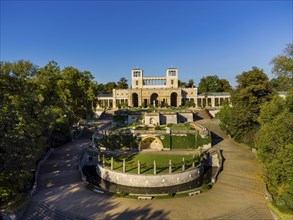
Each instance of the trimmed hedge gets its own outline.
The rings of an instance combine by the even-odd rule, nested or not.
[[[159,136],[159,138],[161,141],[163,145],[163,148],[170,148],[171,146],[171,144],[170,135],[163,135]],[[164,139],[161,139],[162,136],[164,136]]]
[[[187,134],[183,136],[176,135],[172,135],[172,149],[195,149],[197,148],[196,143],[196,136],[192,134]]]
[[[190,134],[186,134],[186,136],[172,135],[171,140],[171,149],[196,149],[199,147],[203,146],[203,145],[211,143],[211,138],[210,134],[207,138],[203,138],[199,135]]]
[[[112,135],[105,136],[100,140],[96,140],[96,142],[99,146],[109,148],[112,150],[124,148],[124,147],[128,148],[137,149],[138,147],[138,142],[136,138],[131,135],[124,135],[110,134]]]

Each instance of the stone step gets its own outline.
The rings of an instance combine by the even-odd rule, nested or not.
[[[43,174],[39,177],[37,185],[37,190],[40,190],[58,186],[73,183],[78,182],[82,179],[81,178],[78,170],[67,170],[69,171],[56,172]]]
[[[78,159],[80,156],[78,151],[78,153],[73,151],[72,152],[60,153],[55,153],[55,152],[49,156],[48,161],[53,160],[65,160]]]
[[[31,202],[31,203],[28,208],[24,214],[22,218],[24,220],[69,220],[80,220],[84,219],[84,218],[77,216],[72,215],[59,210],[53,206],[48,204],[44,203]]]
[[[270,213],[268,209],[265,205],[259,205],[255,206],[251,205],[234,213],[218,217],[214,218],[215,220],[234,219],[264,219],[268,220],[269,219],[273,219],[273,217]]]
[[[49,163],[47,162],[42,165],[40,170],[40,174],[53,172],[56,171],[76,170],[78,169],[78,159],[73,160],[57,161],[55,159],[54,163],[49,162]]]

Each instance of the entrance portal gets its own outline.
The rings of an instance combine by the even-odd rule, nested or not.
[[[132,101],[133,107],[138,107],[138,94],[137,93],[133,93],[132,96]]]
[[[178,96],[176,92],[172,92],[174,93],[171,93],[171,106],[176,107],[177,107],[177,96]]]
[[[151,103],[149,104],[154,105],[154,102],[156,107],[158,106],[158,94],[157,93],[153,93],[150,98]]]
[[[143,139],[140,144],[140,150],[148,150],[146,149],[153,150],[161,150],[163,149],[163,145],[161,141],[160,142],[159,138],[155,137],[147,137]]]

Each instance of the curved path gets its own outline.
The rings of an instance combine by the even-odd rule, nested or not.
[[[97,194],[86,189],[84,183],[80,181],[77,171],[77,166],[78,156],[82,149],[87,146],[90,140],[86,139],[78,140],[59,148],[42,167],[39,179],[38,192],[32,197],[33,203],[25,214],[24,219],[44,219],[43,217],[39,218],[38,212],[42,213],[47,212],[47,219],[156,219],[273,219],[265,203],[263,192],[263,185],[260,178],[260,169],[254,155],[247,146],[237,144],[226,136],[219,128],[217,122],[209,119],[204,119],[199,122],[215,133],[215,148],[223,150],[223,155],[225,159],[223,172],[220,175],[217,182],[211,190],[205,193],[192,197],[146,201],[139,201],[132,199],[120,198]],[[46,207],[44,211],[40,207]]]

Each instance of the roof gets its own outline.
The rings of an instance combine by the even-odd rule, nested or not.
[[[228,92],[211,92],[207,93],[199,93],[198,96],[230,96],[230,93]]]
[[[109,98],[113,97],[113,94],[99,94],[98,97],[109,97]]]

